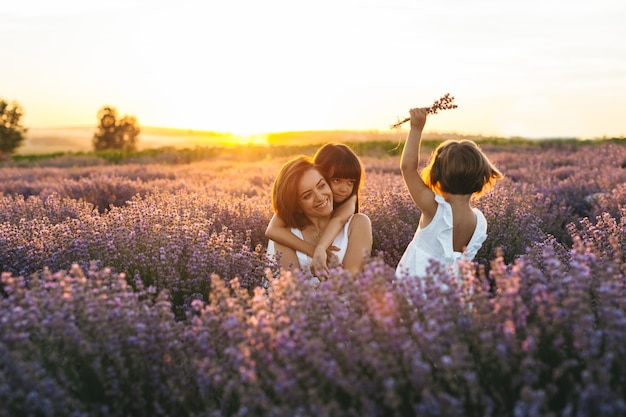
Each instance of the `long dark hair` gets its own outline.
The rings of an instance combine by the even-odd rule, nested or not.
[[[355,209],[355,213],[359,211],[359,192],[365,180],[365,174],[363,166],[359,158],[349,146],[339,143],[327,143],[318,149],[313,158],[314,163],[321,167],[323,174],[329,182],[333,178],[342,178],[355,180],[355,185],[351,195],[356,195],[357,199]],[[342,203],[336,203],[334,209]]]

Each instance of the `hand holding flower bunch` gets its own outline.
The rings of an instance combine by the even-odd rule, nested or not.
[[[428,114],[437,114],[441,110],[454,109],[458,107],[454,102],[454,97],[447,93],[441,97],[437,100],[428,108],[427,106]],[[392,128],[399,128],[401,125],[410,120],[410,116],[406,118],[395,123],[390,126]]]

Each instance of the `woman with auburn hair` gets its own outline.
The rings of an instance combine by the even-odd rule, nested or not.
[[[295,236],[312,245],[316,246],[332,218],[333,210],[333,192],[319,167],[307,156],[298,156],[285,163],[281,168],[274,182],[272,192],[272,204],[275,215],[279,216]],[[332,245],[338,249],[335,253],[339,265],[353,273],[359,272],[372,248],[372,234],[370,218],[361,213],[353,213],[334,240]],[[310,269],[312,258],[306,254],[271,240],[268,244],[268,254],[275,257],[283,269],[298,269],[321,280],[327,279],[328,271],[322,268],[314,271]]]
[[[316,164],[328,182],[333,193],[333,210],[332,219],[325,229],[316,245],[304,241],[292,233],[291,228],[275,213],[266,229],[265,235],[268,239],[312,257],[311,269],[328,273],[329,269],[328,265],[336,263],[334,251],[338,249],[332,245],[335,238],[342,230],[345,224],[355,213],[359,212],[359,193],[364,183],[365,173],[361,160],[351,148],[345,144],[330,142],[320,147],[313,157],[313,163]]]

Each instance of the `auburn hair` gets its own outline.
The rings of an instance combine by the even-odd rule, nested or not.
[[[426,167],[422,170],[421,175],[425,183],[434,191],[438,193],[459,194],[480,194],[486,191],[499,179],[504,176],[490,161],[474,141],[466,140],[448,140],[443,142],[434,150]]]
[[[279,216],[289,228],[303,228],[311,223],[300,208],[298,196],[298,188],[300,180],[308,170],[315,169],[323,175],[321,171],[314,163],[312,159],[304,155],[300,155],[291,159],[282,166],[274,181],[272,189],[272,206],[275,214]]]

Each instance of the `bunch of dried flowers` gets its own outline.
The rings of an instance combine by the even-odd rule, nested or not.
[[[429,114],[437,114],[441,110],[454,109],[458,107],[454,102],[454,96],[451,96],[450,93],[446,93],[445,95],[434,101],[434,103],[429,107],[427,107]],[[408,117],[393,124],[389,127],[393,128],[399,128],[401,125],[410,120]]]

